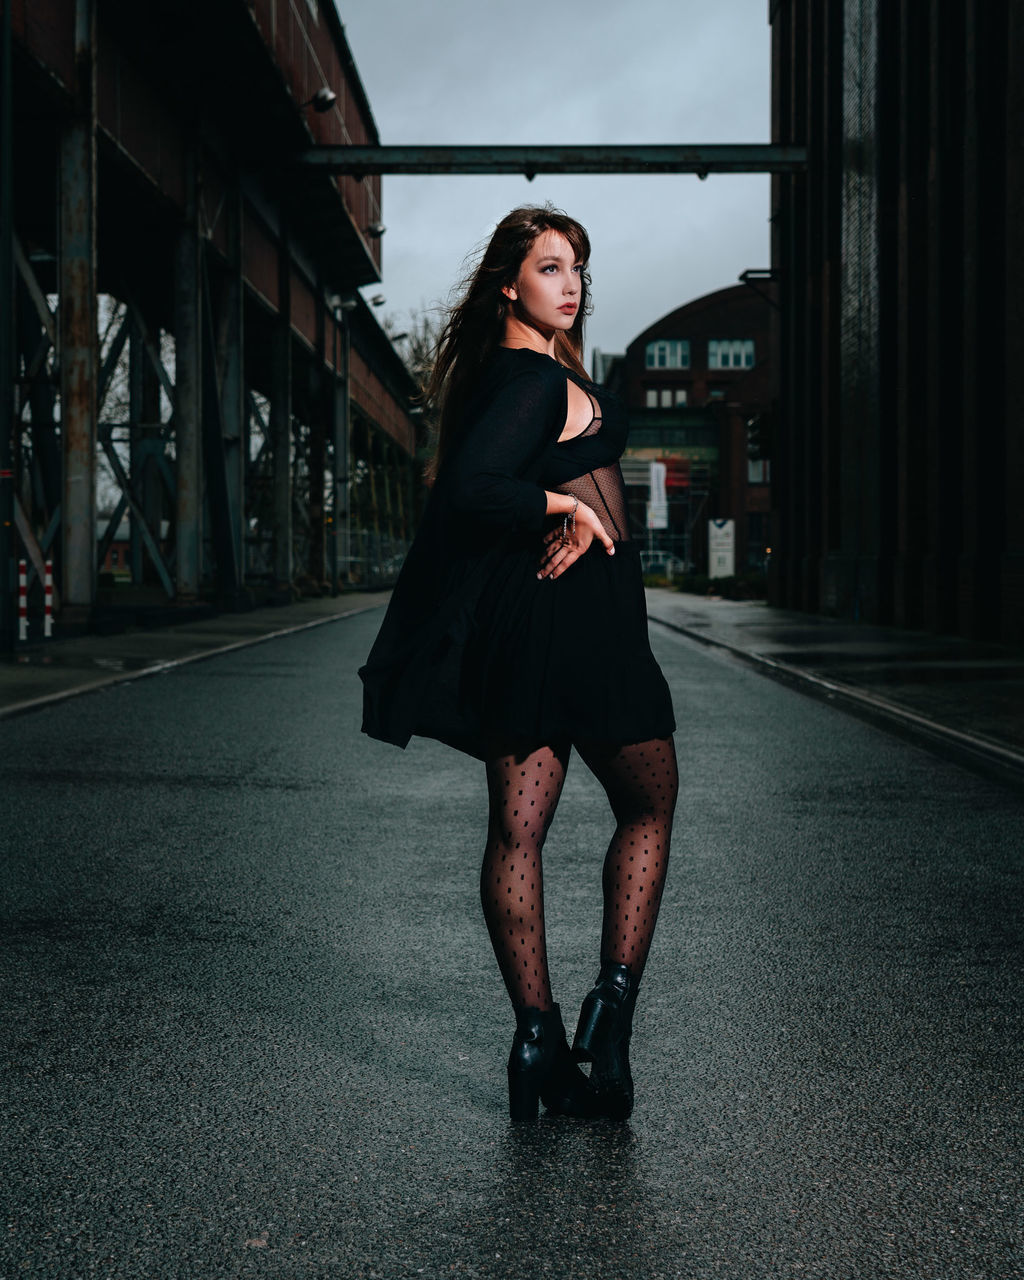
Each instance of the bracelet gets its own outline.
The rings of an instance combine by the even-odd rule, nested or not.
[[[571,512],[565,513],[563,517],[563,523],[561,540],[562,544],[566,544],[569,540],[569,536],[575,537],[575,520],[576,514],[579,504],[579,499],[574,494],[573,499],[573,506]]]

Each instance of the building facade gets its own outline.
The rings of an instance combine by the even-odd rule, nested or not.
[[[160,591],[169,604],[212,598],[230,605],[270,591],[276,598],[389,577],[410,536],[416,466],[412,379],[356,290],[381,278],[381,178],[334,177],[302,170],[294,160],[311,143],[376,144],[377,128],[333,0],[218,0],[206,5],[118,0],[35,0],[9,6],[12,73],[2,87],[14,138],[9,152],[13,218],[3,232],[16,267],[12,305],[4,314],[4,356],[13,358],[13,394],[1,410],[13,484],[11,556],[26,557],[32,578],[54,559],[63,623],[85,625],[103,603],[97,573],[127,519],[131,586]],[[96,498],[104,483],[114,496],[103,512]]]
[[[1024,639],[1024,403],[1018,371],[1024,346],[1024,128],[1024,85],[1019,70],[1024,49],[1024,9],[1006,0],[773,0],[773,141],[808,145],[807,173],[773,178],[773,260],[780,296],[781,391],[774,461],[779,524],[773,557],[773,597],[780,604],[847,617],[1019,643]]]
[[[763,568],[771,543],[771,465],[768,428],[775,398],[774,303],[770,283],[756,289],[742,283],[697,298],[658,320],[630,343],[624,356],[595,355],[595,375],[627,402],[630,416],[629,444],[623,462],[635,527],[647,527],[651,461],[665,463],[669,527],[646,530],[650,551],[667,553],[699,572],[706,572],[706,528],[709,518],[732,519],[736,526],[736,571]]]

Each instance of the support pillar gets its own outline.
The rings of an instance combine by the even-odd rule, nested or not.
[[[160,543],[163,515],[162,490],[158,459],[162,446],[160,435],[160,384],[146,348],[144,334],[133,317],[130,321],[129,344],[129,383],[131,440],[130,471],[133,488],[139,499],[144,520],[153,537]],[[151,566],[148,575],[139,518],[133,510],[131,514],[131,568],[133,585],[140,585],[148,578],[155,580]]]
[[[292,471],[291,385],[292,377],[290,306],[290,256],[287,236],[282,234],[279,244],[279,312],[272,339],[271,368],[271,387],[269,423],[273,463],[273,507],[274,581],[275,591],[280,598],[290,598],[293,570]]]
[[[1019,5],[1006,6],[1007,33],[1004,68],[1006,89],[1004,120],[1006,142],[1004,224],[1006,232],[1005,296],[1002,304],[1006,347],[1002,370],[1005,435],[1005,454],[1001,461],[1000,495],[992,494],[993,501],[1000,500],[1005,516],[1002,562],[1000,568],[1000,597],[999,638],[1005,643],[1024,645],[1024,503],[1020,500],[1024,489],[1024,395],[1019,374],[1024,355],[1024,251],[1018,229],[1024,224],[1024,134],[1019,126],[1024,106],[1024,82],[1019,72],[1020,60],[1024,55],[1024,13]]]
[[[11,0],[3,0],[0,30],[0,179],[0,652],[13,648],[17,634],[16,621],[17,609],[15,595],[13,434],[15,370],[14,316],[13,139],[12,127],[11,48]]]
[[[225,214],[228,219],[228,262],[224,280],[218,337],[219,361],[222,372],[221,393],[221,414],[229,514],[236,565],[236,583],[244,583],[245,511],[245,467],[246,407],[244,377],[244,296],[242,278],[242,206],[240,190],[235,184]]]
[[[201,269],[197,201],[197,157],[193,146],[187,158],[185,219],[178,236],[176,268],[175,396],[176,498],[176,587],[179,600],[195,599],[199,593],[201,578],[202,536],[201,531],[202,492],[200,467],[202,394],[201,361]]]
[[[148,358],[141,341],[138,324],[132,316],[129,320],[129,421],[130,443],[129,473],[132,486],[138,495],[142,493],[146,466],[146,452],[144,444],[143,409],[143,377]],[[139,521],[134,511],[130,514],[130,566],[133,585],[141,585],[143,578],[143,541],[139,527]]]
[[[311,408],[308,467],[310,543],[308,573],[319,589],[323,586],[326,574],[325,555],[325,478],[327,418],[328,414],[326,368],[326,312],[322,286],[317,287],[316,337],[314,361],[311,373],[310,400]]]
[[[335,309],[336,374],[332,387],[331,424],[333,447],[333,536],[331,542],[331,560],[332,594],[336,594],[340,583],[350,583],[352,579],[352,557],[351,426],[349,370],[350,366],[350,345],[349,312],[341,305]]]
[[[97,424],[98,346],[96,303],[96,73],[95,52],[96,0],[75,0],[76,103],[74,116],[63,129],[60,146],[60,241],[59,264],[61,372],[61,422],[64,475],[62,509],[63,569],[63,627],[86,624],[94,606],[96,586],[96,510],[95,481]]]

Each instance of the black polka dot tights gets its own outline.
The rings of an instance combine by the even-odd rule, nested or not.
[[[542,860],[543,844],[561,793],[570,754],[569,744],[557,744],[522,753],[497,754],[487,762],[489,812],[488,836],[481,874],[481,902],[499,968],[514,1006],[547,1010],[552,1004],[545,938]],[[578,752],[606,791],[617,825],[605,858],[603,873],[604,910],[600,959],[625,963],[639,981],[654,934],[667,869],[672,819],[678,785],[676,759],[671,738],[618,747],[577,743]]]

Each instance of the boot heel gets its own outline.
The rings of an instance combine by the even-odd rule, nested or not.
[[[595,1049],[597,1048],[600,1035],[599,1027],[603,1006],[602,1002],[591,995],[584,1000],[573,1044],[573,1053],[577,1060],[593,1061]]]
[[[523,1073],[509,1069],[508,1074],[510,1120],[515,1121],[531,1121],[538,1118],[540,1093],[535,1079],[524,1078]]]

